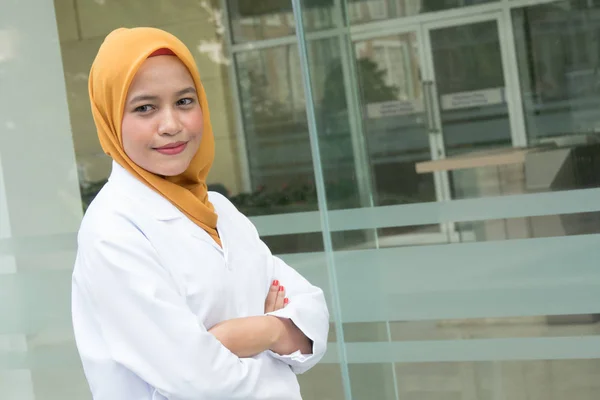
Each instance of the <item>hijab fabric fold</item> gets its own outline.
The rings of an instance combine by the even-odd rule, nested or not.
[[[221,242],[216,228],[218,216],[208,198],[206,179],[214,159],[214,141],[207,99],[193,56],[186,46],[174,36],[164,31],[153,28],[119,28],[109,34],[101,46],[91,68],[88,87],[93,117],[96,125],[100,143],[105,153],[139,180],[166,198],[192,221],[203,229],[221,246]],[[125,153],[122,143],[122,122],[127,94],[132,81],[140,67],[147,58],[159,51],[169,50],[182,61],[189,71],[193,79],[203,114],[203,132],[199,148],[186,171],[176,177],[162,177],[147,171],[135,164]]]

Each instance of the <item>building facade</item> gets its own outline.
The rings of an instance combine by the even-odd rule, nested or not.
[[[227,195],[251,219],[270,248],[326,292],[331,312],[330,349],[321,364],[299,378],[305,400],[393,399],[446,400],[592,400],[600,397],[600,271],[596,262],[600,249],[600,0],[53,0],[1,0],[0,13],[0,391],[4,400],[90,399],[74,344],[70,318],[70,279],[76,248],[76,233],[84,210],[110,174],[110,160],[100,151],[86,91],[89,68],[105,35],[117,27],[156,26],[177,35],[194,53],[209,100],[216,141],[216,159],[208,184]]]

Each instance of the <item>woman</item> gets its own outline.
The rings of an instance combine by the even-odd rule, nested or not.
[[[103,150],[113,158],[113,169],[108,182],[88,208],[78,235],[78,253],[73,275],[72,311],[76,341],[94,400],[301,399],[296,376],[314,366],[325,352],[329,317],[323,293],[270,252],[249,220],[221,195],[207,192],[205,181],[214,157],[214,142],[206,96],[191,53],[178,39],[163,31],[151,28],[118,29],[106,37],[90,70],[89,89],[93,115]]]

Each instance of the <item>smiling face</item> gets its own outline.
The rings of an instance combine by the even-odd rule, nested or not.
[[[148,58],[139,69],[130,86],[125,105],[122,123],[122,141],[124,151],[133,162],[145,170],[161,176],[174,176],[183,173],[188,167],[200,145],[203,128],[203,116],[192,77],[186,67],[176,56],[163,55]]]

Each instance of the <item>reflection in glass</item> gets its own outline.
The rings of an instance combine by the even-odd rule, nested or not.
[[[598,282],[593,252],[599,216],[582,212],[582,193],[573,192],[553,203],[561,194],[517,196],[534,192],[589,187],[582,183],[600,176],[592,152],[578,158],[547,147],[522,147],[514,138],[526,135],[515,122],[512,94],[526,91],[511,83],[529,67],[520,58],[518,67],[502,58],[507,48],[505,20],[497,13],[484,22],[471,23],[467,17],[441,29],[437,22],[415,23],[415,32],[392,34],[375,25],[353,44],[352,69],[334,38],[326,45],[308,40],[311,76],[317,112],[317,132],[323,160],[330,209],[343,203],[331,201],[330,192],[340,180],[333,167],[352,172],[358,162],[348,144],[351,134],[352,100],[360,104],[361,127],[357,130],[366,139],[367,165],[373,175],[375,207],[328,210],[333,229],[332,239],[342,321],[344,345],[347,350],[352,398],[429,399],[483,399],[568,398],[576,400],[593,400],[599,395],[595,379],[600,367],[599,360],[577,360],[589,353],[598,333],[598,318],[586,307],[595,300]],[[292,257],[323,251],[310,240],[315,233],[300,233]],[[377,3],[349,1],[347,9],[353,21],[373,20],[360,6]],[[429,11],[439,12],[440,21],[447,17],[439,10],[477,2],[431,1]],[[291,249],[292,236],[268,239],[282,248]],[[438,134],[431,134],[426,109],[437,116]],[[385,19],[394,15],[390,7],[371,8]],[[437,97],[424,96],[422,80],[430,81],[430,89]],[[254,180],[268,179],[262,167],[253,172]],[[447,187],[438,185],[434,177],[449,176]],[[435,167],[425,172],[416,167],[425,163]],[[275,72],[268,72],[267,79],[282,80]],[[486,102],[463,103],[467,96]],[[552,344],[569,343],[565,352]],[[273,99],[277,90],[269,85],[267,91]],[[355,82],[347,76],[349,69],[355,72]],[[342,399],[341,394],[328,393],[329,398]],[[503,354],[501,344],[510,349],[510,355]],[[244,103],[248,111],[260,107]],[[397,227],[388,222],[398,216]],[[325,56],[319,54],[318,47],[325,49]],[[263,135],[257,130],[246,135]],[[477,200],[447,202],[469,198]]]
[[[600,4],[596,2],[578,2],[560,1],[553,3],[515,9],[512,13],[519,77],[523,102],[527,139],[530,147],[538,150],[527,154],[525,166],[527,173],[526,187],[528,191],[552,191],[600,187],[600,60],[599,28],[600,14]]]
[[[432,165],[432,170],[448,173],[451,199],[522,193],[522,188],[519,184],[523,177],[522,167],[504,159],[511,157],[512,138],[508,106],[506,99],[507,91],[504,75],[499,32],[496,20],[430,30],[435,83],[445,158],[451,163]],[[479,158],[479,163],[473,162]]]
[[[305,32],[310,32],[333,28],[341,25],[342,6],[343,2],[345,6],[346,24],[354,25],[389,19],[415,16],[421,14],[441,11],[499,1],[499,0],[350,0],[337,3],[333,0],[301,0]],[[278,38],[292,35],[296,32],[292,8],[291,0],[227,0],[232,35],[234,43],[240,43]]]
[[[351,24],[359,24],[369,22],[402,17],[408,17],[426,13],[443,11],[461,7],[465,7],[498,1],[500,0],[471,0],[467,1],[463,0],[347,0],[347,12]]]
[[[413,203],[436,200],[432,174],[416,174],[415,163],[430,159],[430,146],[425,125],[423,94],[419,75],[421,66],[418,57],[416,34],[412,33],[376,38],[355,43],[356,64],[362,104],[364,109],[363,120],[368,146],[371,166],[374,176],[376,192],[376,204],[383,205]]]
[[[263,208],[262,212],[277,213],[284,211],[279,209],[286,197],[292,196],[292,191],[298,190],[299,201],[304,197],[309,204],[299,204],[297,211],[314,208],[316,204],[310,147],[306,122],[304,95],[296,45],[287,45],[261,50],[238,53],[235,58],[246,139],[246,148],[250,171],[251,186],[254,192],[245,199],[246,203],[240,203],[241,198],[237,199],[237,206],[250,208],[244,211],[254,214],[260,212],[256,208]],[[263,210],[267,207],[271,207],[271,211]]]
[[[389,331],[384,321],[368,322],[344,323],[344,340],[349,343],[394,342],[414,341],[418,342],[429,341],[440,341],[514,338],[581,337],[598,336],[600,332],[600,314],[569,314],[567,315],[551,315],[475,318],[408,321],[389,321]]]
[[[231,34],[233,41],[237,43],[275,38],[283,36],[293,35],[295,31],[294,19],[291,10],[291,0],[272,0],[259,2],[250,0],[228,0],[227,3],[230,20]]]
[[[516,9],[512,12],[519,67],[519,77],[521,84],[523,97],[528,139],[532,145],[547,144],[558,146],[571,146],[584,157],[586,153],[599,154],[598,142],[600,130],[600,46],[598,39],[600,32],[600,5],[596,2],[577,2],[561,1],[554,3]],[[596,144],[593,151],[590,147],[585,151],[582,146]]]
[[[291,0],[227,0],[233,41],[238,43],[271,39],[292,35],[296,32]],[[335,17],[333,0],[302,0],[305,31],[316,31],[335,27]]]
[[[448,157],[469,151],[511,146],[511,138],[507,107],[498,29],[496,21],[484,22],[431,30],[431,43],[435,74],[435,83],[437,88],[446,156]],[[476,101],[481,98],[481,102]]]
[[[306,116],[306,108],[297,48],[295,44],[238,53],[235,59],[238,72],[239,87],[250,172],[251,185],[253,193],[240,195],[232,200],[249,215],[315,210],[317,202],[311,153]],[[344,82],[341,70],[340,51],[337,38],[310,41],[311,62],[315,64],[313,87],[319,126],[326,134],[321,144],[322,154],[321,160],[328,190],[327,194],[332,208],[345,208],[357,205],[357,192],[352,165],[352,154],[344,93]]]

